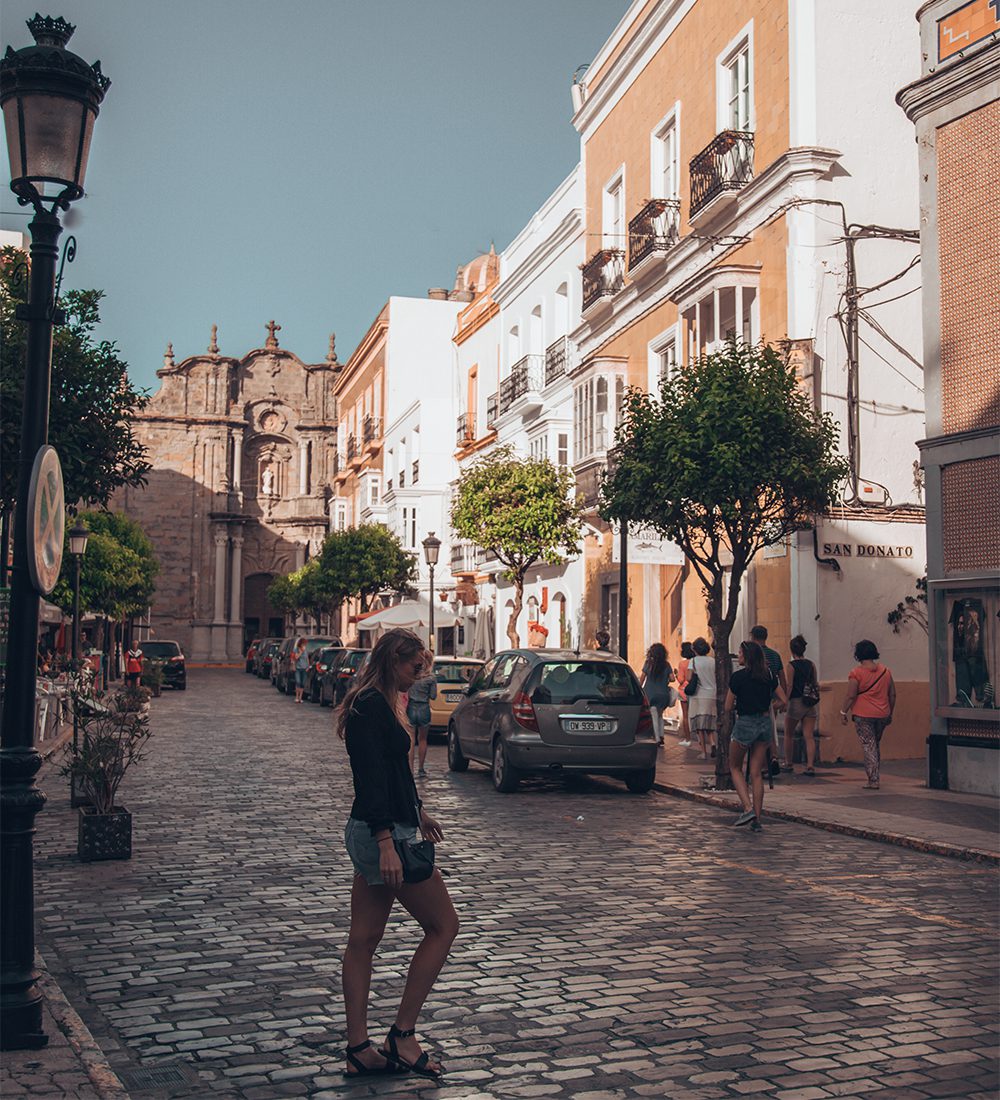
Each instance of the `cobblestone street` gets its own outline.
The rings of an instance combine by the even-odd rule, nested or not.
[[[141,1066],[181,1063],[174,1088],[134,1095],[263,1098],[286,1096],[574,1097],[586,1100],[638,1097],[703,1098],[759,1095],[794,1100],[839,1096],[991,1098],[997,1094],[996,1001],[997,870],[768,819],[761,834],[732,829],[733,813],[656,794],[633,796],[611,781],[527,781],[515,795],[495,794],[484,768],[449,774],[442,745],[432,746],[423,798],[447,831],[439,856],[463,924],[455,950],[426,1008],[422,1031],[427,1048],[443,1051],[449,1072],[440,1086],[410,1078],[358,1083],[342,1080],[343,1015],[339,984],[340,953],[346,937],[351,870],[341,839],[352,795],[346,752],[331,730],[331,710],[291,704],[265,683],[235,670],[191,669],[188,690],[153,700],[150,755],[128,778],[119,801],[134,813],[134,852],[130,862],[81,865],[66,788],[50,763],[42,775],[49,803],[38,819],[36,883],[39,948],[60,984],[123,1079]],[[420,932],[395,914],[377,957],[370,1018],[376,1042],[392,1022],[405,968]]]

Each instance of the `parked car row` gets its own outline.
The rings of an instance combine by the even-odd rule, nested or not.
[[[186,664],[184,654],[178,642],[171,640],[148,640],[139,644],[144,659],[162,670],[163,686],[168,686],[178,690],[186,690]]]
[[[294,695],[295,683],[294,650],[299,638],[305,637],[308,664],[305,680],[304,699],[324,706],[337,705],[343,700],[353,677],[366,660],[370,650],[344,647],[337,638],[326,636],[310,636],[297,635],[287,638],[273,638],[255,639],[247,650],[245,671],[271,682],[280,693]]]

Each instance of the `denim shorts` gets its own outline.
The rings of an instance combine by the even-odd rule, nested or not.
[[[431,709],[428,702],[409,701],[406,713],[409,721],[414,728],[429,726],[431,722]]]
[[[297,688],[304,688],[306,679],[306,670],[296,669],[295,672],[295,680]]]
[[[350,817],[345,828],[345,845],[354,867],[356,873],[362,875],[368,885],[384,885],[380,870],[380,855],[379,846],[366,822]],[[413,842],[416,837],[416,826],[406,823],[393,825],[392,836],[402,842]]]
[[[770,712],[736,717],[732,732],[732,739],[745,748],[749,747],[758,742],[769,743],[772,738],[772,720]]]

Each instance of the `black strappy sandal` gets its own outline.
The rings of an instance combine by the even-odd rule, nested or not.
[[[415,1034],[415,1028],[400,1030],[394,1023],[390,1028],[387,1038],[389,1049],[382,1048],[383,1055],[413,1073],[429,1078],[438,1078],[442,1076],[443,1070],[430,1069],[429,1064],[430,1058],[426,1052],[422,1052],[418,1059],[412,1063],[408,1062],[397,1050],[396,1038],[407,1038]]]
[[[371,1040],[367,1040],[361,1044],[353,1047],[347,1047],[345,1053],[347,1061],[356,1068],[352,1071],[346,1069],[343,1073],[344,1077],[352,1078],[361,1076],[398,1074],[407,1072],[406,1068],[399,1059],[394,1059],[384,1052],[379,1052],[386,1060],[385,1066],[369,1067],[354,1056],[366,1049],[373,1047]]]

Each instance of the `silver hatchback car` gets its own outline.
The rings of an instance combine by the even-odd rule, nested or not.
[[[651,714],[644,693],[628,663],[610,654],[591,651],[520,649],[500,652],[479,670],[451,717],[448,728],[448,760],[451,771],[465,771],[471,759],[490,765],[494,786],[500,792],[513,792],[523,774],[578,772],[622,777],[631,792],[644,793],[654,784],[657,750]]]

